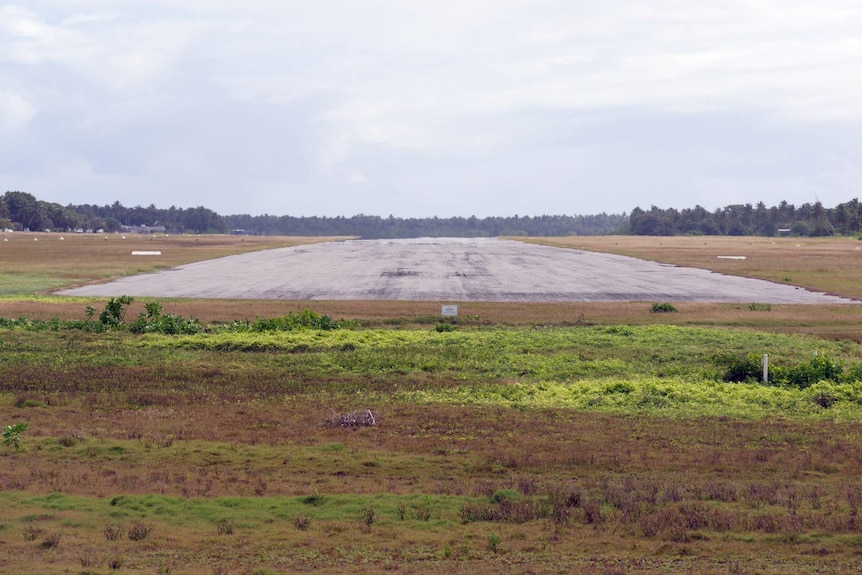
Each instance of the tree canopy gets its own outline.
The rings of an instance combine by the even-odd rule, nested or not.
[[[698,205],[682,210],[652,206],[647,210],[637,207],[628,214],[514,216],[502,217],[403,218],[361,214],[348,217],[252,215],[244,214],[223,216],[203,206],[191,208],[158,208],[154,205],[127,207],[118,202],[102,206],[86,204],[65,206],[39,200],[31,194],[19,191],[8,191],[0,197],[0,229],[73,231],[80,230],[115,232],[142,226],[159,227],[170,233],[242,233],[259,235],[358,236],[363,238],[549,236],[624,234],[637,235],[748,235],[777,236],[780,232],[800,236],[852,235],[862,233],[862,206],[857,198],[828,209],[818,201],[795,206],[785,201],[776,206],[767,207],[763,202],[730,205],[710,211]]]

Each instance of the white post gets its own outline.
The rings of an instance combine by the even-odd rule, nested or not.
[[[768,383],[768,354],[764,354],[762,358],[762,372],[763,376],[762,379],[764,383]]]

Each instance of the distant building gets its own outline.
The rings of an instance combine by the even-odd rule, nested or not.
[[[138,226],[127,226],[123,225],[125,226],[121,226],[121,231],[129,233],[147,234],[158,233],[165,233],[166,229],[165,226],[148,226],[144,225]]]

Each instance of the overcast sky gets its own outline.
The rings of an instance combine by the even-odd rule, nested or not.
[[[862,195],[862,3],[858,0],[588,0],[19,0],[0,4],[0,191],[21,190],[51,202],[191,207],[203,205],[223,214],[461,216],[624,213],[637,206],[714,208],[732,203],[823,202],[828,208]]]

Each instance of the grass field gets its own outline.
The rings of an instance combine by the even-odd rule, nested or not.
[[[857,307],[679,305],[676,313],[651,313],[649,304],[463,304],[454,331],[439,329],[439,304],[390,302],[203,302],[165,300],[165,312],[195,315],[209,323],[272,317],[304,308],[360,321],[358,328],[261,333],[219,332],[191,336],[137,335],[122,331],[0,329],[0,425],[27,424],[17,441],[0,445],[0,570],[4,573],[111,573],[256,574],[310,571],[372,573],[850,573],[862,570],[862,389]],[[105,301],[36,295],[50,286],[135,272],[119,249],[110,270],[91,271],[105,244],[122,241],[112,236],[89,249],[81,263],[59,246],[51,257],[13,256],[16,275],[40,277],[39,288],[5,296],[0,303],[0,317],[59,317],[82,320],[87,304],[101,309]],[[237,238],[164,238],[160,249],[178,262],[291,242],[283,237],[248,248]],[[685,243],[666,251],[660,238],[591,238],[590,249],[656,250],[652,257],[687,257],[705,267],[712,258]],[[725,381],[735,361],[768,353],[775,375],[772,384]],[[374,426],[339,426],[343,416],[370,410],[377,420]],[[852,296],[855,282],[848,272],[830,291]],[[847,240],[833,240],[820,251],[856,248]],[[797,277],[790,255],[775,268]],[[803,383],[783,383],[791,374],[814,375]],[[137,300],[128,313],[133,317],[145,302]]]

